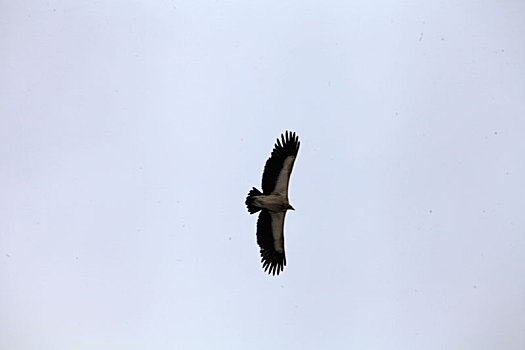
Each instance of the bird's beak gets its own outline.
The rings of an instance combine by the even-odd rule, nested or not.
[[[288,209],[292,210],[296,210],[290,205],[289,204]]]

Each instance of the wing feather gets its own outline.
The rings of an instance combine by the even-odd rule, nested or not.
[[[262,266],[265,271],[272,275],[279,274],[283,269],[286,264],[286,260],[284,246],[284,236],[283,232],[284,222],[284,213],[275,214],[263,209],[259,215],[257,226],[257,242],[260,248]]]
[[[289,180],[295,159],[298,153],[300,143],[295,132],[289,132],[287,131],[281,135],[281,141],[278,138],[270,157],[266,162],[263,174],[262,183],[263,194],[267,195],[273,193],[278,193],[287,197],[287,192]]]

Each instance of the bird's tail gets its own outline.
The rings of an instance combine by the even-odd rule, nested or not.
[[[248,194],[248,195],[245,202],[246,205],[250,214],[253,214],[262,209],[258,207],[253,204],[254,198],[256,196],[262,195],[262,194],[259,190],[254,187],[253,187]]]

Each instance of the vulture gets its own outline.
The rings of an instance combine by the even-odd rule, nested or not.
[[[260,248],[261,262],[265,271],[272,275],[281,273],[286,263],[284,243],[284,221],[287,210],[294,210],[288,200],[288,185],[293,166],[299,149],[300,143],[295,133],[286,131],[276,143],[270,157],[266,162],[262,178],[262,193],[254,187],[248,193],[245,203],[250,214],[260,212],[257,223],[257,242]]]

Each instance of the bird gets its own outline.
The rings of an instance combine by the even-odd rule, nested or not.
[[[284,223],[286,212],[290,210],[295,210],[289,202],[288,195],[288,188],[291,172],[300,147],[298,136],[293,132],[286,131],[277,140],[270,157],[265,164],[262,180],[262,192],[253,186],[249,192],[245,202],[250,215],[260,212],[257,222],[256,231],[257,243],[260,249],[261,261],[264,271],[273,276],[283,271],[286,261],[284,242]]]

